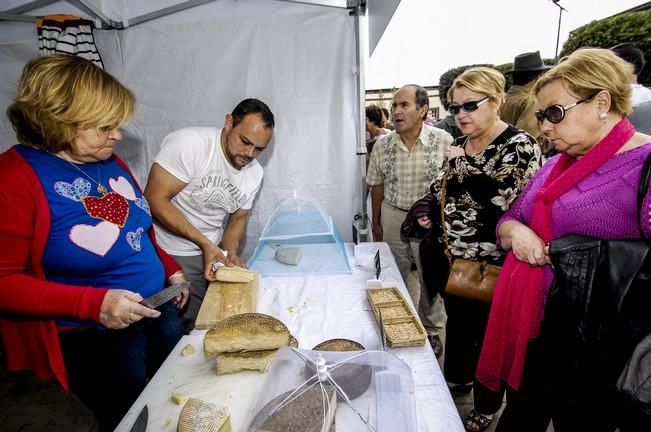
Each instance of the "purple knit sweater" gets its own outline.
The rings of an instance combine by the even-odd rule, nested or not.
[[[639,183],[641,169],[645,159],[651,151],[651,143],[613,156],[602,166],[554,202],[552,210],[552,226],[554,239],[570,234],[576,234],[605,239],[631,239],[640,237],[637,215],[637,200],[636,196]],[[544,183],[553,167],[558,161],[559,155],[550,159],[535,175],[507,213],[498,221],[498,228],[505,221],[516,220],[529,225],[535,196]],[[644,198],[640,221],[647,237],[651,234],[651,193]]]

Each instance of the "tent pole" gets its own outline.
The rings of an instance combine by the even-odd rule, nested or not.
[[[365,25],[366,13],[366,2],[362,1],[355,10],[354,18],[355,22],[356,44],[356,69],[357,75],[356,80],[357,114],[356,153],[358,161],[359,180],[358,185],[359,206],[353,222],[353,240],[356,242],[367,242],[371,240],[370,235],[367,202],[366,169],[367,149],[366,151],[365,118],[365,66],[367,55],[367,49],[368,43],[367,36],[368,32]]]

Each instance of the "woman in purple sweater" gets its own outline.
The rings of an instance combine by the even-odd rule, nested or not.
[[[631,109],[628,65],[608,50],[598,49],[580,49],[566,58],[539,79],[533,89],[537,99],[537,116],[544,134],[549,138],[560,155],[549,160],[534,177],[511,208],[499,221],[497,231],[501,246],[509,252],[498,282],[477,370],[477,379],[489,388],[496,389],[505,384],[507,388],[507,406],[497,427],[497,431],[545,431],[551,417],[557,432],[568,430],[610,430],[602,417],[607,414],[594,405],[591,412],[579,412],[559,414],[554,408],[561,395],[548,393],[547,378],[551,372],[545,362],[539,336],[545,302],[554,277],[549,256],[549,242],[572,233],[604,240],[641,238],[640,227],[646,237],[651,234],[649,215],[651,200],[647,195],[643,202],[643,211],[638,213],[636,197],[642,166],[651,149],[651,136],[637,133],[627,117]]]

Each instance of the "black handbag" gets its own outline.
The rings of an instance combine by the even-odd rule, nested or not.
[[[651,412],[649,365],[638,360],[644,351],[643,343],[651,334],[651,245],[640,227],[641,238],[637,240],[603,240],[577,235],[569,235],[550,242],[550,254],[555,278],[547,298],[544,321],[541,331],[549,368],[554,371],[549,380],[549,385],[564,395],[561,405],[566,412],[598,411],[604,395],[619,406],[617,425],[639,425],[648,420]],[[638,217],[646,194],[651,173],[651,154],[643,166],[637,197]],[[608,425],[604,424],[598,430],[609,430]]]

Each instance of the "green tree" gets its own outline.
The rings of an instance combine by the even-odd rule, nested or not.
[[[582,47],[588,47],[609,48],[619,43],[628,42],[636,44],[645,54],[647,62],[651,61],[651,9],[642,11],[631,12],[591,22],[572,31],[564,45],[560,57],[565,56]],[[646,85],[651,85],[651,66],[647,65],[638,78],[639,82]]]

